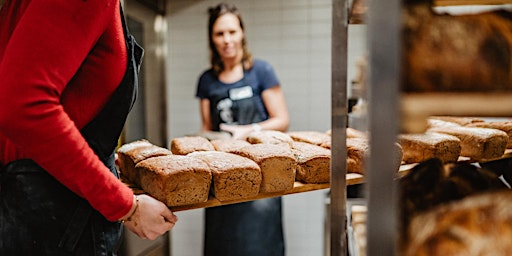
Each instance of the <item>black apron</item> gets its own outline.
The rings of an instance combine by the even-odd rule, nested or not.
[[[82,255],[86,256],[111,255],[117,255],[122,233],[122,224],[118,222],[110,222],[90,206],[88,202],[75,194],[65,187],[29,158],[10,162],[3,167],[0,173],[0,255],[4,256],[17,255]],[[143,51],[128,30],[121,7],[121,13],[128,52],[128,66],[123,80],[105,106],[96,117],[80,131],[93,150],[114,175],[118,176],[114,161],[115,157],[114,152],[128,114],[136,99],[138,79],[138,74],[143,55]]]
[[[284,250],[285,246],[282,223],[282,201],[281,197],[277,197],[230,205],[208,208],[205,211],[205,233],[204,256],[284,256]],[[225,95],[223,99],[228,99],[232,101],[231,108],[233,120],[232,124],[237,124],[242,125],[260,122],[268,118],[263,116],[263,112],[258,110],[256,102],[260,96],[255,94],[251,97],[241,98],[230,95]],[[216,118],[212,118],[213,127],[218,127],[221,122],[230,123],[220,117],[221,113],[217,107],[219,99],[211,100],[211,116]],[[242,87],[248,86],[246,80],[244,71],[244,75]]]

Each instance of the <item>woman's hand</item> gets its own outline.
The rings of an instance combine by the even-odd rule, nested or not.
[[[246,139],[246,138],[249,134],[250,133],[254,131],[253,126],[251,125],[230,125],[222,123],[221,123],[219,127],[221,131],[225,131],[231,133],[233,139]]]
[[[138,205],[134,205],[134,212],[128,219],[123,222],[128,229],[139,236],[140,238],[145,239],[153,240],[162,235],[166,232],[172,229],[177,221],[177,216],[172,213],[165,204],[147,195],[137,195],[138,201]]]

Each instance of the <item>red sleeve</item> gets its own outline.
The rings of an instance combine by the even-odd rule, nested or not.
[[[109,220],[117,220],[130,210],[133,193],[114,176],[99,160],[81,135],[79,130],[61,105],[61,97],[64,90],[79,69],[89,53],[113,19],[116,12],[119,13],[119,0],[60,1],[54,0],[32,0],[30,1],[17,1],[27,3],[6,46],[3,56],[0,60],[0,132],[20,148],[23,154],[31,158],[67,187],[90,202],[93,207],[99,211]]]

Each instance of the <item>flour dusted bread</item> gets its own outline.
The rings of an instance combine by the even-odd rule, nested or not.
[[[211,151],[215,149],[208,139],[200,136],[183,136],[185,137],[180,137],[172,139],[170,147],[172,153],[178,155],[185,155],[197,151]]]
[[[236,139],[215,139],[217,140],[212,140],[210,141],[211,143],[214,147],[216,151],[219,151],[231,153],[243,147],[250,145],[248,141]]]
[[[278,144],[261,144],[252,144],[236,151],[235,153],[244,157],[246,157],[256,162],[260,166],[262,173],[262,181],[260,189],[260,193],[280,192],[292,189],[294,185],[296,169],[296,161],[289,145],[284,143]]]
[[[461,155],[476,160],[486,160],[497,159],[503,155],[509,139],[506,133],[502,131],[494,129],[470,127],[461,126],[454,123],[429,119],[429,125],[428,132],[435,132],[447,134],[457,137],[461,140]]]
[[[212,179],[212,175],[209,166],[203,161],[199,159],[187,156],[179,155],[168,155],[166,156],[153,157],[139,162],[136,166],[136,171],[140,173],[141,186],[143,190],[164,203],[169,207],[199,203],[207,201]]]
[[[406,163],[419,163],[431,158],[439,158],[443,163],[454,162],[458,161],[461,151],[461,141],[456,137],[451,135],[432,132],[426,132],[428,133],[412,134],[399,134],[399,143],[402,147],[403,151],[403,161]]]
[[[300,181],[304,183],[328,183],[330,180],[330,167],[331,151],[322,147],[308,143],[304,142],[294,142],[292,145],[292,151],[296,157],[297,165],[296,176],[296,180]]]
[[[283,132],[272,130],[261,130],[263,131],[258,131],[252,132],[247,136],[246,140],[252,144],[257,144],[261,143],[268,144],[276,144],[285,143],[290,144],[294,141],[293,140],[289,135]]]
[[[209,166],[212,173],[212,191],[214,196],[221,201],[227,201],[248,198],[256,196],[259,192],[262,179],[261,169],[254,161],[242,156],[230,153],[218,151],[198,151],[187,155],[202,160]]]
[[[506,149],[507,148],[512,148],[512,121],[486,121],[482,122],[476,122],[465,125],[468,127],[472,127],[487,128],[500,130],[506,133],[509,139],[507,143]]]
[[[347,150],[347,172],[354,173],[365,174],[365,165],[366,159],[369,155],[369,142],[367,138],[347,138],[346,142]],[[396,159],[394,160],[396,171],[398,171],[403,157],[403,150],[399,143],[395,143],[392,149],[389,150],[395,150],[395,155]]]
[[[168,149],[157,146],[153,144],[146,140],[138,140],[133,142],[125,144],[118,148],[117,152],[118,158],[118,163],[121,174],[131,182],[135,185],[140,186],[140,178],[139,173],[135,169],[135,165],[139,162],[148,158],[159,156],[168,155],[173,154]]]
[[[294,141],[303,142],[320,146],[326,143],[330,143],[331,139],[331,137],[329,134],[315,131],[292,131],[294,132],[289,132],[287,133]]]

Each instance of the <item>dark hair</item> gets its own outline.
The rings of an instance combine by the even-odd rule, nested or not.
[[[242,31],[245,31],[243,22],[240,13],[235,5],[231,4],[221,3],[214,7],[210,7],[208,11],[209,12],[208,33],[209,43],[211,58],[211,65],[215,75],[218,76],[224,69],[224,65],[220,56],[216,48],[212,38],[213,28],[214,24],[219,17],[225,14],[230,13],[236,15],[239,21]],[[243,51],[242,62],[244,66],[244,69],[249,69],[252,65],[253,60],[252,55],[247,49],[247,44],[245,34],[242,40],[242,47]]]

